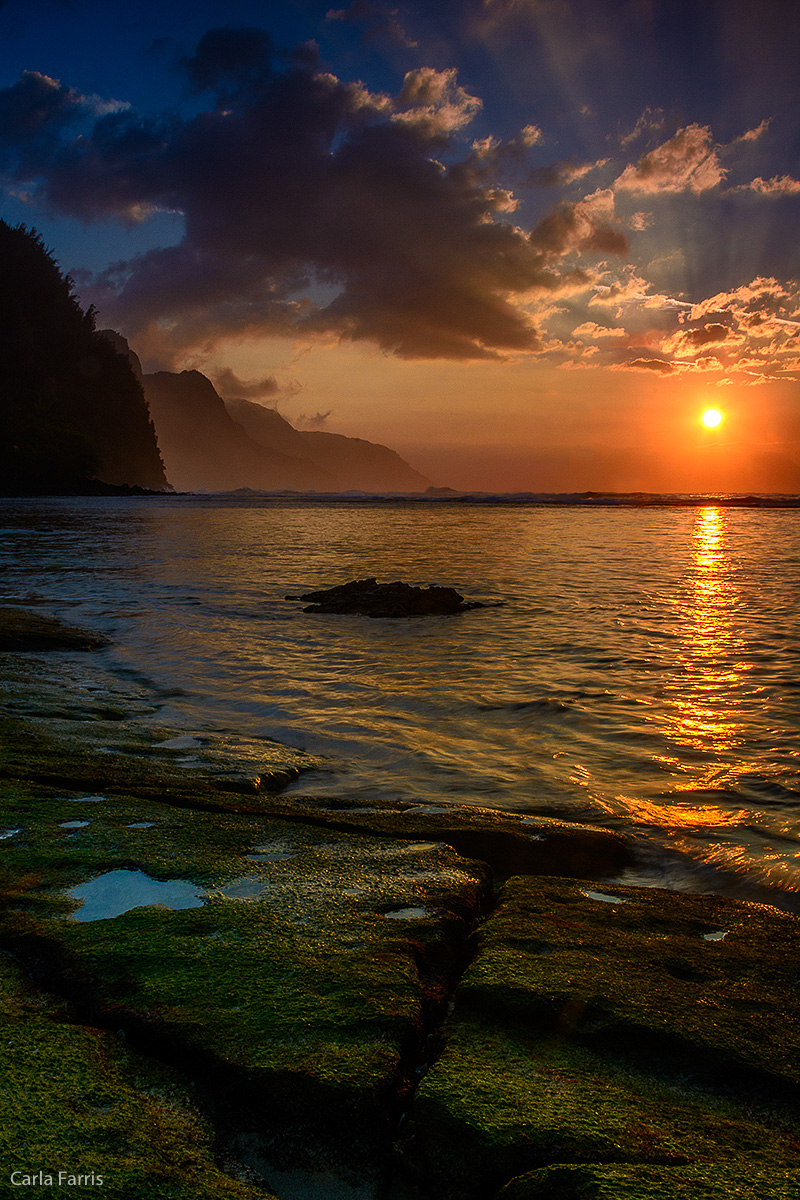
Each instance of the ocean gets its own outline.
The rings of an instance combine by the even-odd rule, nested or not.
[[[302,776],[289,791],[363,798],[397,798],[427,805],[469,804],[591,822],[622,830],[635,845],[637,862],[620,880],[625,883],[726,894],[800,911],[800,637],[800,509],[744,506],[712,501],[662,505],[541,504],[533,502],[317,501],[234,495],[0,500],[0,602],[25,604],[111,636],[114,644],[97,658],[106,670],[145,682],[160,698],[159,723],[185,732],[228,732],[283,742],[316,755],[320,768]],[[486,606],[454,616],[396,620],[308,614],[291,595],[363,577],[452,586]]]

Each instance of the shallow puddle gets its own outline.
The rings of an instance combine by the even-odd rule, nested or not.
[[[719,941],[723,940],[727,936],[728,930],[723,931],[717,931],[702,935],[703,940],[710,942]]]
[[[10,838],[18,834],[23,831],[20,829],[9,829],[0,832],[0,840],[5,840]]]
[[[264,892],[268,885],[266,881],[259,877],[248,877],[218,889],[225,898],[242,899],[255,899]]]
[[[269,863],[285,861],[295,857],[294,853],[286,851],[278,851],[274,852],[246,854],[245,859],[259,863]]]
[[[77,803],[90,803],[102,802],[106,800],[106,797],[102,795],[95,795],[91,796],[85,796],[70,799],[70,802]]]
[[[183,880],[154,880],[141,871],[120,869],[110,871],[70,890],[66,895],[81,902],[82,907],[73,914],[73,919],[80,922],[86,922],[113,918],[133,909],[148,906],[161,906],[171,909],[186,909],[202,906],[205,894],[197,886]]]
[[[628,902],[626,898],[611,895],[593,890],[582,890],[583,895],[593,900],[613,904],[620,904]]]
[[[521,818],[521,823],[524,825],[537,825],[541,827],[541,819],[533,816],[526,816]],[[544,832],[535,833],[526,831],[526,835],[529,840],[536,840],[543,841],[547,840],[548,834]]]
[[[386,810],[380,808],[361,805],[339,806],[324,805],[335,814],[369,814],[382,813]]]
[[[430,916],[429,911],[422,907],[405,907],[383,913],[386,918],[397,919],[418,919]]]
[[[87,827],[92,822],[86,821],[74,820],[76,821],[69,821],[60,823],[60,828],[71,830]]]

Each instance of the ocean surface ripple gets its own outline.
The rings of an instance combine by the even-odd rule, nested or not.
[[[147,678],[164,699],[158,720],[186,730],[234,731],[281,741],[319,755],[323,768],[297,782],[296,791],[477,805],[569,816],[622,828],[636,840],[640,863],[625,882],[728,893],[800,909],[800,682],[797,621],[800,554],[800,513],[798,509],[701,504],[658,507],[438,503],[318,504],[266,498],[179,497],[0,500],[2,602],[33,602],[57,616],[107,633],[115,640],[106,660],[113,670]],[[491,606],[455,616],[390,621],[308,614],[284,596],[364,577],[451,586]]]

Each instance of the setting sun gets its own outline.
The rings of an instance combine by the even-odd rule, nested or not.
[[[722,413],[716,409],[707,409],[702,416],[702,423],[708,428],[715,428],[719,426],[723,419]]]

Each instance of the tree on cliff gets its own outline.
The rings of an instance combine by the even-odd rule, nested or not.
[[[63,274],[35,231],[9,225],[0,219],[0,493],[20,495],[91,490],[93,481],[116,485],[126,484],[158,489],[166,486],[164,470],[142,389],[126,358],[95,330],[94,309],[84,312],[72,292],[72,280]]]

